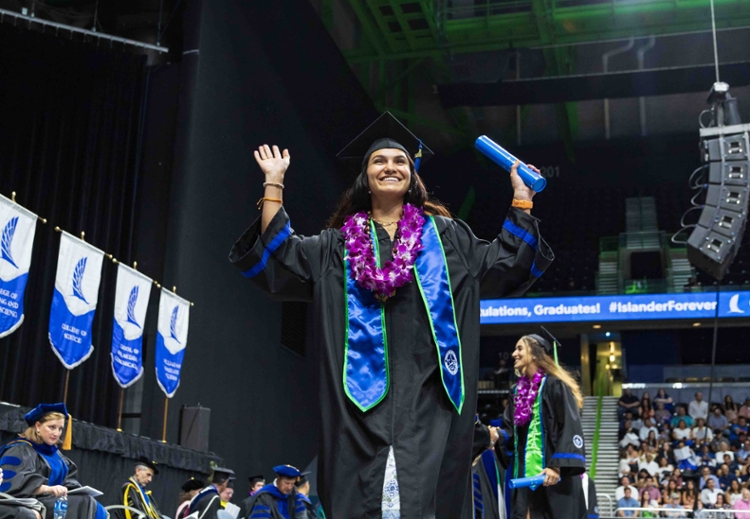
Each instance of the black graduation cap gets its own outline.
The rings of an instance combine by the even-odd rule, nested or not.
[[[214,482],[223,482],[228,480],[233,479],[235,474],[233,470],[227,468],[217,467],[213,467],[213,471],[212,480]]]
[[[302,472],[295,483],[296,488],[297,487],[301,487],[302,486],[309,481],[307,477],[307,475],[311,473],[309,472]]]
[[[189,492],[194,490],[198,490],[203,489],[205,485],[203,481],[192,478],[182,485],[181,489],[185,492]]]
[[[145,457],[146,456],[140,456],[136,464],[136,467],[140,466],[144,466],[150,468],[154,473],[154,475],[158,475],[159,473],[156,462]]]
[[[429,148],[390,113],[386,111],[379,117],[337,154],[337,158],[349,163],[354,163],[363,167],[373,152],[380,149],[389,148],[399,149],[410,155],[415,162],[415,169],[419,170],[420,165],[435,155]]]
[[[541,326],[542,335],[533,334],[529,336],[534,338],[545,350],[548,355],[554,355],[555,363],[558,364],[557,353],[557,347],[561,347],[561,343],[543,326]]]
[[[260,474],[256,474],[258,475],[252,475],[248,477],[248,482],[249,480],[250,485],[253,485],[260,481],[265,481],[265,477]]]

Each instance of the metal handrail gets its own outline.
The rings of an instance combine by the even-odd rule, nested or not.
[[[695,512],[691,509],[684,508],[680,509],[665,509],[661,507],[619,507],[614,510],[613,516],[617,517],[617,512],[622,511],[636,511],[640,512],[643,511],[658,514],[664,513],[668,517],[673,517],[678,518],[680,513],[684,514],[684,517],[687,517],[687,514]]]
[[[614,511],[613,504],[614,502],[612,497],[608,494],[597,494],[597,502],[598,502],[600,498],[606,498],[608,502],[608,513],[612,515],[614,515]],[[601,505],[602,504],[598,503],[600,507],[601,509]]]
[[[750,510],[722,509],[701,509],[694,512],[696,518],[701,517],[705,514],[742,514],[738,516],[734,515],[734,517],[745,518],[750,518]],[[732,517],[732,515],[728,515],[727,517]]]

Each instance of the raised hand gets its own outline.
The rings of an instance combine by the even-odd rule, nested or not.
[[[261,145],[254,153],[255,158],[261,169],[266,177],[266,181],[283,183],[284,175],[290,164],[290,155],[287,149],[284,149],[282,153],[277,146],[273,144],[272,148],[267,145]]]
[[[521,161],[517,160],[511,168],[510,176],[511,182],[514,192],[514,198],[520,200],[531,201],[536,193],[523,182],[517,171]],[[540,174],[540,170],[530,164],[527,166],[534,171]]]

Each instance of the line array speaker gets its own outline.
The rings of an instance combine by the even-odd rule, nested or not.
[[[731,134],[731,127],[725,127],[726,133],[710,139],[704,138],[701,143],[702,157],[708,168],[708,187],[705,204],[697,225],[688,239],[688,259],[696,267],[708,273],[718,280],[723,279],[740,246],[747,219],[749,187],[748,178],[750,167],[750,139],[748,131]],[[745,125],[738,125],[738,129],[746,129]]]

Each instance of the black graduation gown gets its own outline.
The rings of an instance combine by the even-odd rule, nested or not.
[[[156,519],[161,519],[161,514],[159,510],[158,505],[151,492],[152,491],[145,491],[149,500],[147,505],[139,490],[137,483],[132,478],[122,485],[121,494],[121,498],[118,504],[131,507],[141,511],[145,514],[147,518]],[[138,519],[135,515],[128,510],[116,509],[112,515],[117,519]]]
[[[579,409],[572,393],[566,384],[552,375],[548,375],[542,393],[542,424],[544,431],[544,467],[559,468],[561,479],[556,485],[548,487],[540,486],[534,492],[529,488],[514,489],[511,493],[511,519],[526,519],[528,510],[532,519],[586,519],[587,512],[580,475],[585,471],[585,451]],[[514,452],[514,401],[512,397],[505,411],[503,421],[503,431],[496,445],[496,452],[503,466],[511,468],[511,478],[514,459],[510,454],[519,459],[519,478],[523,473],[528,425],[518,427],[518,452]]]
[[[51,470],[45,458],[39,454],[29,442],[24,440],[14,440],[2,449],[2,462],[0,466],[4,474],[3,492],[18,498],[34,498],[41,502],[46,508],[45,519],[52,519],[54,514],[54,508],[57,497],[50,495],[35,496],[33,492],[42,485],[47,485]],[[94,519],[97,513],[98,503],[93,497],[82,495],[68,495],[68,506],[66,519]],[[69,489],[74,489],[82,486],[77,479],[77,466],[58,450],[59,455],[69,469],[62,485]]]
[[[462,345],[465,397],[463,411],[459,416],[445,392],[428,318],[416,282],[403,286],[385,305],[391,386],[385,398],[369,412],[362,412],[348,399],[343,386],[343,369],[345,352],[344,243],[339,229],[327,229],[316,236],[304,238],[293,233],[283,240],[290,219],[281,207],[261,237],[259,218],[241,237],[230,252],[230,260],[243,272],[260,270],[250,281],[276,299],[313,302],[316,346],[320,354],[321,450],[319,455],[318,490],[326,514],[336,519],[380,518],[384,476],[389,450],[393,446],[399,485],[401,517],[455,519],[471,506],[469,491],[473,429],[479,362],[480,296],[523,295],[540,273],[553,261],[553,254],[539,234],[538,220],[520,210],[511,207],[507,218],[519,236],[504,228],[492,243],[476,238],[467,225],[459,220],[434,217],[445,250],[454,300],[454,308]],[[378,225],[378,243],[382,262],[392,258],[392,243],[386,231]],[[265,250],[280,233],[283,241],[271,254]]]
[[[588,519],[599,519],[599,514],[598,501],[596,493],[595,483],[593,479],[587,476],[584,480],[588,487],[586,503],[587,507],[587,515]]]
[[[31,509],[21,505],[12,505],[4,504],[2,498],[0,498],[0,519],[36,519],[36,516]]]
[[[189,513],[198,512],[198,519],[217,519],[217,512],[222,509],[220,495],[213,486],[205,488],[195,496],[192,498],[189,508]]]

